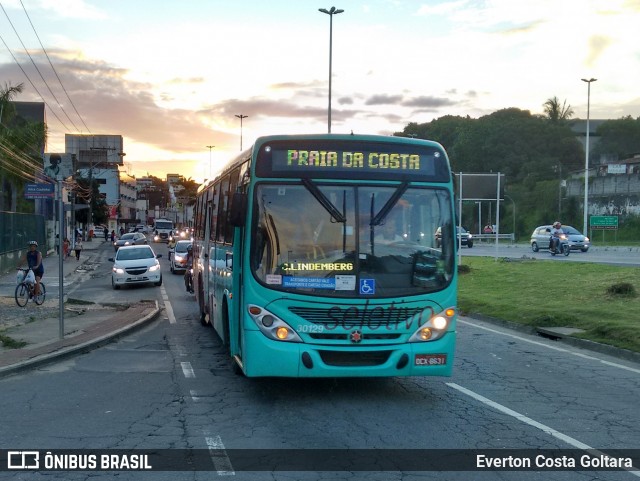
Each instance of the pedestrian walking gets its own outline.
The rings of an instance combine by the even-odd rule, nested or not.
[[[115,236],[116,238],[115,230],[112,230],[111,233],[111,241],[112,243],[115,242]]]
[[[83,248],[82,242],[82,238],[80,237],[79,236],[76,240],[75,249],[76,260],[79,261],[80,257],[80,254]]]
[[[104,227],[104,237],[105,241],[108,241],[109,232],[107,227]]]
[[[63,241],[63,259],[65,260],[69,257],[70,251],[70,242],[68,238],[69,237],[65,237]]]

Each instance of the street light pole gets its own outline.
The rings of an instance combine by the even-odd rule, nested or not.
[[[213,145],[208,145],[205,147],[209,148],[209,154],[210,152],[209,159],[209,181],[211,178],[211,172],[212,154],[212,148],[216,147]]]
[[[242,151],[242,135],[243,129],[242,127],[243,123],[243,119],[249,117],[246,115],[241,114],[237,114],[234,116],[240,119],[240,151]]]
[[[587,115],[586,133],[585,154],[585,179],[584,198],[583,221],[583,235],[588,235],[587,229],[588,227],[588,188],[589,166],[589,147],[590,125],[590,84],[598,80],[594,78],[586,79],[583,78],[582,81],[588,83],[588,92]]]
[[[334,15],[344,12],[344,10],[331,7],[329,10],[322,8],[319,9],[320,12],[330,15],[330,35],[329,58],[329,84],[328,107],[328,133],[331,133],[331,106],[332,84],[332,20]]]

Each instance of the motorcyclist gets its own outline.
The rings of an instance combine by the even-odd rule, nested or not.
[[[169,261],[171,261],[172,254],[174,253],[175,249],[176,241],[173,236],[170,236],[168,243],[169,252],[168,257]]]
[[[33,271],[35,278],[35,286],[34,293],[37,297],[40,293],[40,282],[43,276],[44,270],[42,262],[42,255],[38,248],[38,244],[36,240],[28,241],[29,249],[22,257],[20,263],[26,261],[29,268]]]
[[[194,293],[193,284],[192,268],[193,260],[193,248],[192,244],[187,245],[186,266],[184,277],[186,291],[190,293]]]
[[[550,250],[557,251],[560,244],[561,236],[564,235],[561,222],[557,221],[553,223],[552,228],[550,234],[551,234],[550,241]]]

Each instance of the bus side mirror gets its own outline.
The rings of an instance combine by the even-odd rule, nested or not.
[[[232,198],[230,214],[229,215],[229,223],[235,227],[243,227],[245,223],[246,218],[247,202],[247,195],[244,193],[234,193]]]

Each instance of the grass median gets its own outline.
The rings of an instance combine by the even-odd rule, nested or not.
[[[598,264],[542,260],[498,259],[475,257],[466,257],[460,267],[459,288],[459,308],[463,314],[470,315],[479,314],[533,327],[569,327],[586,331],[573,336],[640,352],[640,270],[636,267],[620,267]]]

